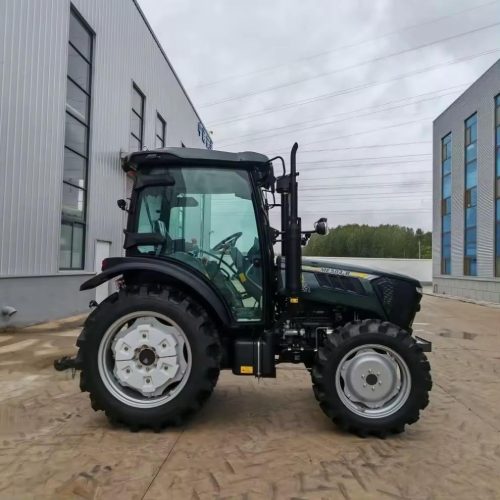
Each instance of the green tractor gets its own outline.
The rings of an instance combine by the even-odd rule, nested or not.
[[[104,410],[110,420],[124,424],[135,430],[180,424],[199,409],[213,391],[221,369],[230,369],[236,376],[275,377],[277,363],[303,363],[311,375],[314,393],[323,412],[341,428],[360,435],[382,436],[403,431],[406,424],[413,424],[427,405],[431,385],[430,366],[424,352],[430,351],[431,343],[412,335],[412,324],[423,293],[419,282],[410,277],[301,257],[301,247],[313,233],[326,234],[326,219],[320,218],[312,231],[303,231],[298,213],[296,143],[291,151],[290,170],[286,175],[284,160],[251,152],[233,153],[185,148],[171,148],[130,153],[121,166],[134,181],[130,204],[118,199],[118,206],[129,213],[124,243],[125,257],[105,258],[101,273],[84,283],[80,290],[92,289],[116,277],[118,289],[91,312],[77,341],[78,356],[56,362],[56,369],[81,369],[81,390],[89,392],[93,409]],[[281,229],[270,227],[269,209],[281,208]],[[283,174],[275,178],[272,162],[282,162]],[[281,255],[276,257],[272,248],[281,241]]]

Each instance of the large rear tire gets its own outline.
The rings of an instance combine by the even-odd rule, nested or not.
[[[181,291],[169,287],[143,286],[122,290],[107,298],[88,318],[77,344],[80,348],[79,357],[82,361],[80,385],[82,391],[88,391],[93,410],[103,410],[111,422],[125,424],[133,430],[144,428],[160,429],[169,425],[179,425],[198,410],[211,394],[216,384],[220,369],[221,348],[215,327],[207,313],[193,298]]]
[[[419,412],[427,406],[429,401],[428,395],[432,385],[429,362],[420,347],[408,332],[391,323],[374,320],[363,320],[346,324],[330,335],[318,352],[312,372],[313,387],[316,398],[325,414],[336,424],[343,429],[362,436],[369,435],[384,437],[388,434],[399,433],[403,431],[406,424],[411,424],[419,420]]]

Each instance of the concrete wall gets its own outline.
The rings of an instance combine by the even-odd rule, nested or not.
[[[74,272],[59,271],[59,256],[65,128],[65,116],[70,0],[0,0],[0,306],[11,305],[21,311],[12,319],[22,324],[46,317],[44,310],[62,316],[75,312],[83,302],[77,288],[83,277],[77,278]],[[92,78],[85,266],[80,275],[94,272],[94,252],[97,239],[111,242],[111,256],[122,253],[124,214],[116,207],[116,200],[126,196],[127,180],[120,166],[120,152],[128,149],[130,133],[132,82],[136,83],[145,95],[144,145],[154,147],[156,112],[167,120],[166,145],[206,148],[198,134],[199,117],[134,0],[73,0],[72,4],[95,33]]]
[[[480,301],[500,303],[500,282],[496,282],[488,279],[480,278],[472,280],[464,278],[445,278],[435,277],[433,281],[433,292],[456,297],[462,297]]]
[[[17,312],[10,321],[0,315],[0,329],[10,326],[23,326],[73,315],[89,311],[88,304],[95,296],[95,290],[79,292],[79,287],[82,282],[90,278],[93,274],[87,275],[76,274],[74,275],[5,278],[0,281],[0,306],[9,305],[16,308]]]
[[[500,278],[494,278],[495,250],[494,246],[495,228],[495,182],[495,106],[494,99],[500,92],[500,59],[434,121],[433,140],[433,274],[439,292],[454,295],[460,295],[479,300],[484,300],[482,292],[493,293],[490,288],[500,289]],[[477,188],[478,193],[477,214],[477,277],[464,276],[464,187],[465,183],[464,160],[464,121],[477,112],[477,163],[478,167]],[[451,222],[451,276],[441,275],[441,233],[442,229],[441,208],[442,176],[441,169],[441,138],[452,132],[452,199]]]
[[[380,258],[354,258],[332,257],[318,257],[318,259],[354,265],[407,275],[418,280],[423,284],[430,284],[432,281],[432,259],[402,259]]]

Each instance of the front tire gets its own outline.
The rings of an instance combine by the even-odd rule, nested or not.
[[[215,327],[205,310],[189,295],[170,287],[144,286],[122,290],[107,298],[88,318],[78,342],[82,364],[80,387],[82,391],[88,391],[93,410],[103,410],[111,422],[125,424],[133,430],[148,428],[159,430],[168,425],[179,425],[198,410],[211,394],[216,384],[220,369],[221,348]]]
[[[313,387],[316,398],[325,414],[341,428],[359,435],[373,435],[384,437],[389,434],[402,432],[406,424],[411,424],[419,420],[419,412],[427,406],[429,401],[428,394],[432,386],[429,363],[424,353],[408,332],[391,323],[374,320],[365,320],[349,323],[338,329],[326,339],[325,344],[319,349],[312,372]]]

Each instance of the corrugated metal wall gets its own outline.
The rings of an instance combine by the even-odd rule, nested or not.
[[[464,225],[464,121],[477,111],[478,120],[477,124],[478,140],[477,146],[478,166],[477,244],[478,278],[488,278],[499,281],[494,275],[494,229],[495,225],[494,202],[495,150],[494,129],[494,97],[500,93],[500,59],[442,114],[434,121],[433,178],[433,276],[447,278],[441,275],[441,156],[440,150],[442,137],[452,131],[452,211],[451,215],[452,241],[452,270],[451,277],[463,277]],[[475,277],[465,277],[473,281]]]
[[[70,4],[69,0],[0,0],[0,276],[34,276],[58,274],[59,240],[61,208],[68,35]],[[73,4],[95,33],[93,72],[86,250],[86,272],[94,271],[94,246],[97,239],[112,242],[112,255],[120,255],[123,236],[124,216],[116,207],[116,200],[125,196],[126,180],[119,163],[120,151],[128,151],[132,80],[136,83],[146,96],[144,144],[154,148],[156,111],[160,112],[167,121],[167,145],[204,147],[197,132],[198,118],[137,8],[133,0],[75,0]]]
[[[52,273],[57,270],[60,219],[61,195],[66,77],[65,72],[67,25],[67,9],[61,7],[61,1],[3,0],[0,4],[1,41],[0,56],[2,63],[0,86],[0,255],[0,275]]]

